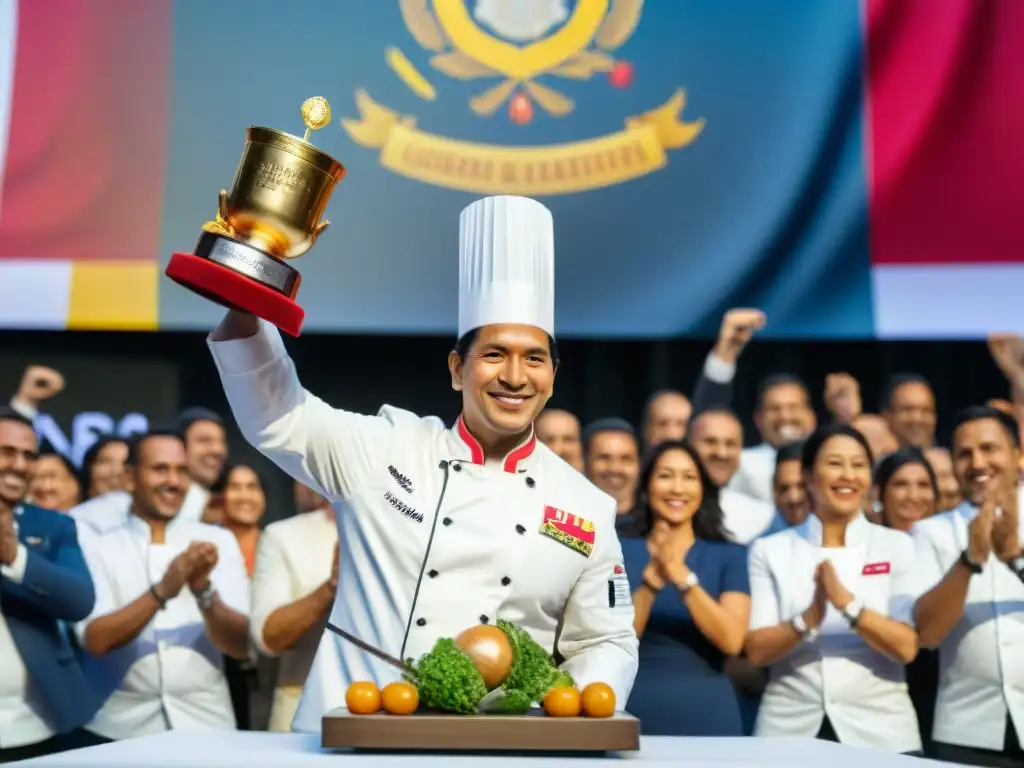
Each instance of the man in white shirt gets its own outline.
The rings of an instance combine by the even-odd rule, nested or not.
[[[924,592],[915,606],[915,617],[922,645],[939,648],[940,677],[933,732],[935,757],[957,763],[984,766],[1024,766],[1020,734],[1024,733],[1024,562],[1021,545],[1024,534],[1020,512],[1021,502],[1018,475],[1021,450],[1018,426],[1011,416],[988,406],[975,406],[958,413],[954,420],[952,463],[966,500],[956,508],[917,523],[912,530]]]
[[[692,443],[700,457],[711,480],[720,488],[719,503],[723,512],[725,526],[732,541],[746,546],[763,534],[773,522],[775,511],[773,505],[733,489],[730,482],[740,468],[742,444],[742,427],[736,415],[723,407],[703,411],[695,419],[690,429]]]
[[[258,546],[252,583],[251,635],[254,644],[265,656],[280,657],[268,731],[289,732],[306,680],[310,672],[337,589],[338,535],[333,512],[326,500],[300,483],[295,483],[297,515],[270,525],[263,531]]]
[[[222,653],[240,659],[247,657],[249,591],[247,577],[239,546],[229,531],[178,517],[189,480],[183,441],[174,433],[149,433],[133,440],[126,468],[129,496],[121,511],[121,523],[100,533],[85,527],[82,546],[96,587],[96,605],[90,616],[76,626],[87,676],[106,700],[86,730],[104,739],[117,740],[172,730],[231,729],[236,725],[222,663]]]
[[[246,439],[296,479],[324,494],[335,506],[340,543],[339,586],[329,623],[394,656],[420,658],[441,638],[455,636],[468,627],[504,619],[520,626],[548,651],[559,655],[580,687],[599,680],[611,686],[621,707],[627,701],[638,666],[632,604],[621,596],[626,577],[615,527],[616,503],[535,439],[532,423],[551,395],[558,359],[554,338],[554,239],[551,213],[535,200],[497,196],[472,203],[460,216],[459,339],[448,360],[452,388],[461,393],[463,413],[453,427],[386,405],[373,417],[333,408],[302,387],[277,330],[249,315],[231,311],[209,340],[234,417]],[[359,679],[385,685],[402,673],[337,636],[321,643],[315,663],[324,673],[308,678],[292,730],[319,732],[324,714],[343,705],[348,684]]]
[[[177,418],[177,430],[184,438],[186,449],[186,465],[188,470],[189,482],[181,507],[177,514],[178,520],[202,521],[210,499],[209,489],[218,478],[223,470],[227,454],[226,435],[221,417],[214,412],[204,408],[189,408],[182,411]],[[124,491],[112,491],[92,498],[72,508],[69,513],[78,523],[101,533],[122,523],[124,506],[130,503],[130,494]]]

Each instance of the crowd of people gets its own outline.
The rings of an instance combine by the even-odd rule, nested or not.
[[[536,437],[613,499],[639,643],[639,670],[625,709],[639,717],[645,734],[713,736],[805,736],[977,765],[1020,766],[1024,760],[1024,562],[1021,502],[1024,342],[1009,336],[989,340],[994,359],[1008,379],[1008,397],[956,413],[949,447],[936,444],[936,402],[929,382],[912,374],[893,376],[877,413],[865,413],[857,381],[842,372],[826,377],[820,426],[808,383],[781,373],[762,381],[754,421],[764,442],[746,449],[731,394],[743,352],[765,320],[753,309],[728,312],[693,392],[663,391],[650,397],[639,429],[618,417],[582,425],[572,413],[549,408],[535,422]],[[89,448],[81,467],[38,443],[32,420],[63,384],[57,371],[34,367],[0,419],[0,762],[176,729],[289,729],[338,590],[340,552],[333,508],[317,492],[295,482],[295,515],[263,527],[267,504],[264,481],[255,467],[232,461],[222,415],[196,408],[182,412],[173,425],[128,439],[106,435]]]

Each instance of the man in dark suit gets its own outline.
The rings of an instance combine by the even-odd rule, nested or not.
[[[92,580],[79,547],[75,522],[65,515],[23,503],[38,445],[32,423],[14,410],[0,408],[0,764],[56,752],[64,745],[60,736],[71,732],[90,720],[100,703],[80,671],[63,622],[81,621],[91,613],[95,598]]]

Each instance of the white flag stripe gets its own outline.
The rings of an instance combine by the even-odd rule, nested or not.
[[[0,259],[0,328],[7,329],[26,328],[63,330],[67,326],[70,298],[73,264],[66,261]]]
[[[979,339],[994,331],[1024,332],[1024,264],[976,264],[959,265],[905,265],[875,266],[872,270],[875,334],[880,339]]]
[[[15,64],[17,52],[18,12],[18,0],[0,0],[0,219],[2,219],[3,202],[4,174],[6,166],[8,139],[10,125],[15,75]]]

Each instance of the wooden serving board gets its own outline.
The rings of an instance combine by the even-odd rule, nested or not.
[[[352,715],[342,707],[325,715],[322,720],[322,747],[329,749],[359,749],[397,751],[550,752],[587,752],[632,751],[639,749],[639,721],[631,715],[619,713],[610,718],[550,718],[538,709],[524,715],[479,715],[417,714],[406,716],[384,714]]]

